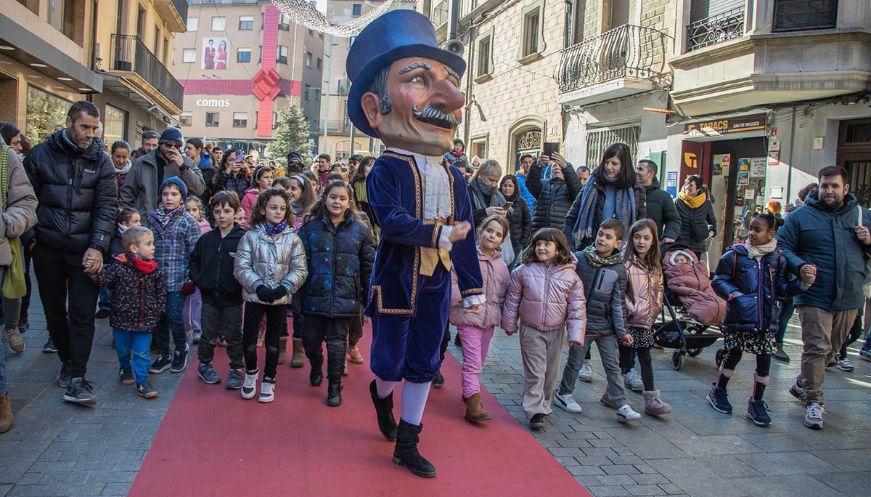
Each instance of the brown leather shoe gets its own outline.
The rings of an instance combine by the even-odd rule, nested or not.
[[[0,397],[0,433],[8,432],[12,427],[14,423],[14,419],[11,406],[11,403],[8,394]]]
[[[294,339],[292,341],[293,345],[292,352],[292,356],[290,366],[294,368],[300,368],[304,366],[305,362],[305,353],[304,346],[302,340]]]
[[[466,407],[465,419],[472,423],[477,423],[490,420],[492,419],[492,415],[484,409],[479,393],[475,393],[469,398],[465,399]]]
[[[12,328],[10,329],[6,329],[6,334],[9,344],[9,345],[13,352],[17,353],[21,353],[25,351],[26,345],[22,338],[21,334],[17,328]]]
[[[352,346],[349,346],[348,350],[348,354],[351,363],[358,364],[362,364],[364,361],[363,357],[358,347],[356,345]]]
[[[283,337],[279,339],[279,351],[278,364],[283,364],[286,358],[286,353],[288,337]]]

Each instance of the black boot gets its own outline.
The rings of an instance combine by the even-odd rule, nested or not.
[[[342,389],[341,380],[333,380],[329,380],[328,390],[327,405],[331,407],[339,407],[342,403],[342,399],[341,395]]]
[[[315,366],[313,363],[310,375],[310,385],[316,387],[321,385],[323,380],[323,374],[321,366]]]
[[[378,424],[380,430],[387,440],[391,441],[395,441],[397,437],[397,424],[393,415],[393,397],[392,392],[386,398],[379,398],[377,393],[376,382],[373,380],[370,384],[370,394],[376,411]]]
[[[433,478],[436,474],[436,468],[418,452],[419,435],[422,429],[422,425],[413,425],[401,419],[397,432],[397,440],[394,452],[393,461],[395,464],[406,466],[411,472],[417,476],[425,478]]]

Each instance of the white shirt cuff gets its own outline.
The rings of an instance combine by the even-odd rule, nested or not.
[[[482,305],[486,303],[486,297],[483,293],[478,295],[474,295],[467,297],[463,297],[463,304],[464,308],[468,308],[477,305]]]
[[[453,243],[450,241],[450,237],[452,230],[452,226],[446,225],[442,225],[438,243],[438,248],[440,249],[449,251],[452,250]]]

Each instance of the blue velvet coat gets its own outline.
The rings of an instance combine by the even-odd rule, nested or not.
[[[369,302],[365,313],[370,316],[377,314],[414,316],[417,312],[416,302],[420,278],[421,247],[437,248],[441,228],[423,223],[423,187],[422,176],[413,156],[387,151],[376,160],[367,178],[367,197],[376,222],[381,227],[381,236],[371,277]],[[470,232],[466,239],[454,243],[450,254],[452,265],[456,270],[459,288],[463,297],[484,294],[474,234]],[[471,204],[465,179],[458,168],[451,166],[447,169],[452,178],[452,214],[447,224],[465,220],[474,225]],[[450,277],[445,291],[450,292]]]

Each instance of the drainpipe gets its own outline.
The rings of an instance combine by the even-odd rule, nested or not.
[[[90,60],[88,66],[92,71],[96,71],[96,49],[97,27],[97,16],[99,0],[93,0],[92,8],[91,39],[89,54]],[[93,102],[93,92],[88,92],[85,97],[86,101]]]
[[[469,38],[469,44],[467,68],[466,76],[467,80],[466,89],[466,103],[464,121],[463,143],[467,147],[469,143],[470,133],[470,115],[471,107],[474,97],[472,92],[473,88],[474,62],[474,51],[470,48],[473,46],[477,30],[476,26],[472,24],[468,32]]]
[[[790,201],[791,195],[791,183],[793,167],[793,159],[795,139],[795,129],[796,111],[796,107],[792,106],[791,127],[790,147],[788,160],[789,164],[788,176],[787,181],[786,196],[784,201],[784,205]]]

